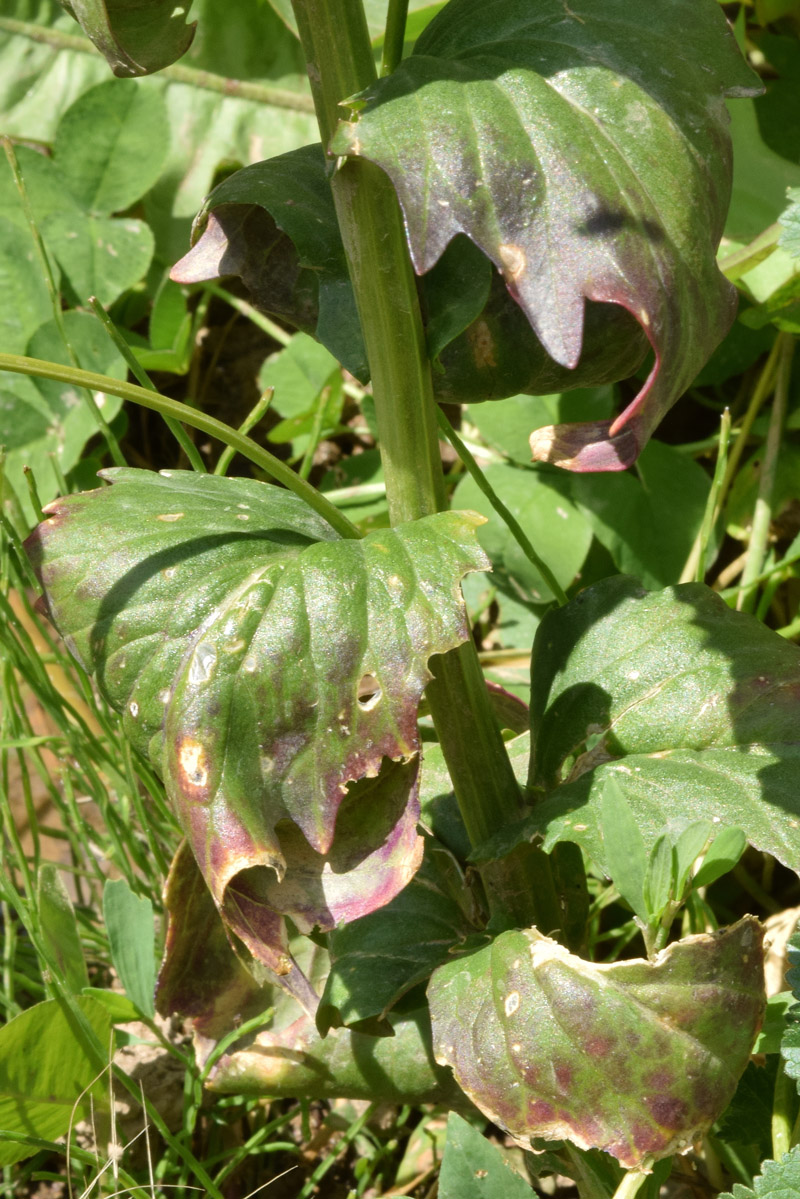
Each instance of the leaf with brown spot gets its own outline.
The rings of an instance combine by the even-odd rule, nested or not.
[[[124,731],[163,776],[167,790],[215,902],[232,930],[280,979],[292,974],[277,913],[288,913],[301,926],[327,929],[386,904],[409,881],[420,862],[417,705],[429,677],[427,658],[462,643],[468,630],[458,582],[465,572],[486,567],[474,536],[477,514],[446,513],[346,541],[295,496],[272,485],[176,471],[160,475],[124,469],[105,472],[114,486],[57,501],[27,543],[55,624],[122,718]]]
[[[621,306],[641,325],[655,353],[655,365],[638,395],[616,419],[537,431],[533,456],[575,470],[621,470],[631,464],[665,412],[686,388],[726,332],[735,313],[735,291],[717,269],[715,258],[731,191],[731,160],[724,96],[755,94],[761,85],[741,58],[716,0],[680,0],[634,5],[628,0],[503,0],[452,0],[429,25],[398,69],[363,92],[331,144],[332,153],[369,158],[390,175],[403,209],[412,259],[420,275],[431,269],[457,234],[467,234],[493,261],[551,359],[566,369],[576,368],[581,356],[586,300]],[[630,332],[620,327],[616,347],[629,355]]]
[[[728,1104],[749,1058],[764,1013],[763,931],[755,917],[746,917],[724,932],[687,938],[668,947],[652,961],[634,960],[599,965],[585,961],[535,930],[506,932],[483,950],[437,969],[429,988],[435,1055],[440,1064],[450,1065],[460,1086],[485,1114],[527,1147],[532,1136],[555,1140],[567,1138],[582,1148],[600,1148],[614,1155],[625,1167],[648,1169],[657,1159],[687,1150],[713,1123]]]

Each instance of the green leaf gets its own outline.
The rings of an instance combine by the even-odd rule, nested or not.
[[[43,222],[41,231],[46,243],[62,270],[78,303],[84,304],[92,294],[105,306],[112,304],[122,293],[135,285],[146,275],[152,258],[154,246],[153,236],[147,225],[138,220],[91,217],[68,211],[64,213],[54,213]]]
[[[535,785],[550,794],[538,804],[526,831],[544,833],[546,848],[565,838],[578,841],[600,866],[606,861],[599,826],[599,804],[608,777],[621,781],[648,850],[671,821],[705,819],[714,825],[743,828],[749,842],[796,869],[800,807],[795,783],[800,756],[798,713],[800,658],[797,648],[748,615],[731,611],[711,590],[697,583],[649,593],[634,580],[616,577],[590,587],[568,606],[548,614],[538,631],[534,649],[531,712]]]
[[[12,1136],[0,1138],[0,1166],[9,1165],[32,1155],[36,1149],[12,1141],[14,1132],[51,1140],[64,1136],[72,1122],[88,1117],[91,1090],[96,1105],[106,1089],[99,1083],[93,1087],[97,1071],[93,1060],[85,1055],[80,1037],[76,1036],[69,1009],[56,1000],[48,1000],[24,1011],[0,1029],[0,1128]],[[102,1045],[110,1044],[111,1022],[106,1011],[91,998],[80,996],[74,1000],[88,1022]]]
[[[8,442],[11,447],[5,469],[31,520],[35,521],[27,496],[22,470],[27,465],[33,469],[42,503],[46,504],[60,491],[50,454],[56,455],[64,475],[78,463],[86,443],[99,432],[97,423],[88,406],[88,399],[71,385],[43,379],[27,380],[8,375],[8,381],[1,427],[10,431]],[[66,334],[83,369],[122,379],[128,374],[126,364],[99,321],[90,313],[69,311],[63,317]],[[70,358],[54,320],[50,319],[40,326],[29,340],[26,351],[29,356],[70,365]],[[95,393],[105,419],[110,422],[121,409],[122,400],[104,393]]]
[[[650,912],[644,900],[644,885],[647,867],[647,859],[644,843],[623,790],[615,779],[608,779],[605,784],[601,805],[601,816],[606,865],[609,875],[622,896],[630,905],[636,914],[645,922],[649,919]]]
[[[408,885],[388,904],[377,911],[330,933],[329,942],[332,964],[317,1015],[317,1026],[324,1036],[332,1026],[346,1025],[354,1028],[375,1017],[382,1021],[398,999],[415,985],[427,979],[435,967],[447,961],[454,947],[478,930],[468,909],[469,895],[462,872],[449,852],[432,838],[427,838],[422,865]]]
[[[134,895],[125,879],[107,880],[103,893],[103,917],[109,939],[112,960],[120,981],[127,995],[144,1015],[152,1017],[155,1011],[154,999],[155,985],[155,933],[152,903],[148,897]]]
[[[460,643],[468,635],[458,581],[463,573],[487,565],[475,541],[476,514],[446,513],[345,541],[297,497],[272,485],[183,472],[111,471],[114,487],[57,501],[28,544],[56,624],[122,717],[125,733],[161,774],[216,903],[249,951],[281,975],[287,970],[281,913],[287,913],[303,931],[355,919],[388,902],[414,874],[423,847],[416,831],[418,754],[417,705],[429,677],[427,659]]]
[[[386,0],[364,0],[364,10],[370,37],[374,41],[381,41],[386,22],[388,5]],[[420,27],[420,31],[435,12],[442,7],[441,2],[437,3],[430,0],[409,0],[408,9],[408,19],[413,29]],[[271,5],[288,27],[299,37],[290,0],[268,0]],[[407,40],[410,35],[407,30]]]
[[[141,1019],[141,1011],[127,996],[119,992],[91,986],[87,986],[83,990],[84,995],[94,1000],[108,1011],[111,1021],[115,1024],[131,1023]]]
[[[318,136],[300,46],[263,0],[237,0],[237,4],[220,6],[215,0],[194,0],[193,9],[199,28],[186,60],[188,65],[235,80],[280,87],[290,102],[295,95],[302,110],[270,105],[159,76],[137,82],[137,86],[162,95],[167,106],[171,124],[170,169],[144,199],[145,217],[156,238],[159,254],[164,261],[175,261],[186,249],[191,220],[211,188],[220,162],[246,163],[257,157],[279,154],[309,142]],[[108,67],[100,56],[70,49],[59,50],[26,37],[0,31],[0,109],[4,114],[4,132],[22,139],[53,142],[59,118],[76,98],[93,85],[108,80]],[[55,3],[45,0],[10,0],[4,10],[12,17],[75,34],[74,24]]]
[[[186,24],[185,20],[190,3],[177,4],[172,0],[152,0],[143,8],[140,0],[58,0],[62,5],[81,25],[87,35],[104,56],[115,75],[120,77],[139,76],[157,71],[174,62],[185,53],[193,39],[195,26]]]
[[[754,1047],[754,1054],[779,1054],[781,1046],[781,1041],[787,1026],[787,1016],[796,1001],[791,991],[785,991],[768,997],[764,1022]]]
[[[648,587],[659,587],[673,583],[679,579],[703,519],[709,488],[709,477],[690,455],[657,441],[650,441],[637,461],[637,473],[578,475],[572,479],[572,497],[597,537],[611,555],[619,571],[636,575]]]
[[[743,828],[724,828],[715,838],[705,855],[702,863],[693,879],[693,886],[697,888],[707,886],[714,882],[735,867],[747,847],[747,838]]]
[[[778,220],[784,229],[779,240],[779,245],[794,258],[800,258],[800,188],[789,188],[787,192],[788,206]]]
[[[539,431],[533,442],[534,455],[576,470],[623,469],[632,463],[661,417],[684,390],[729,327],[735,311],[735,293],[717,269],[713,253],[722,231],[730,183],[730,159],[723,96],[755,93],[759,82],[743,61],[715,0],[676,0],[667,7],[632,8],[625,0],[585,0],[567,9],[557,0],[532,7],[523,0],[486,9],[480,0],[452,0],[430,24],[398,71],[363,92],[351,123],[341,126],[332,143],[332,152],[366,157],[390,174],[403,207],[412,257],[419,274],[430,269],[456,234],[466,233],[498,267],[551,359],[570,370],[581,355],[585,299],[620,305],[638,320],[656,352],[655,367],[640,393],[616,421]],[[684,36],[692,28],[691,48]]]
[[[676,892],[676,898],[681,896],[684,889],[692,867],[713,833],[713,827],[708,820],[695,821],[682,831],[675,841],[675,852],[676,866],[675,870]]]
[[[738,1183],[734,1184],[731,1192],[721,1193],[719,1199],[788,1199],[800,1191],[800,1146],[797,1146],[778,1161],[769,1160],[762,1163],[762,1173],[756,1178],[752,1189]]]
[[[52,864],[45,864],[40,867],[37,883],[37,906],[42,937],[62,978],[70,990],[77,993],[87,986],[89,981],[74,910],[62,878],[56,866]]]
[[[38,327],[50,318],[53,310],[47,287],[35,258],[33,243],[30,237],[21,236],[17,227],[3,215],[0,219],[0,337],[6,353],[23,353],[29,339]],[[19,436],[12,427],[17,423],[9,420],[8,427],[17,440]],[[11,376],[3,374],[3,384],[11,384]],[[2,426],[3,434],[6,427],[4,422]]]
[[[651,852],[644,880],[643,895],[648,920],[659,919],[666,908],[673,893],[674,873],[674,848],[668,834],[664,834],[656,840]],[[604,802],[610,785],[615,780],[607,780],[604,795]],[[604,819],[604,838],[606,824]],[[638,839],[641,845],[641,834]]]
[[[479,1131],[456,1113],[452,1111],[448,1116],[446,1144],[439,1177],[439,1196],[443,1199],[530,1199],[534,1192],[521,1176],[511,1169],[502,1155]]]
[[[673,943],[652,961],[634,960],[602,965],[586,962],[535,930],[504,932],[487,948],[437,969],[429,988],[435,1054],[440,1064],[450,1065],[460,1086],[482,1111],[523,1144],[530,1138],[569,1139],[583,1149],[601,1148],[632,1169],[687,1148],[708,1129],[729,1102],[749,1055],[764,1010],[762,928],[753,917],[746,917],[728,930]]]
[[[162,172],[169,148],[169,129],[166,106],[162,94],[129,81],[108,81],[85,91],[64,114],[58,124],[53,151],[54,162],[72,195],[82,207],[96,215],[108,215],[126,210],[155,184]]]
[[[772,1150],[772,1116],[778,1060],[777,1056],[773,1056],[763,1065],[758,1065],[751,1060],[738,1084],[736,1092],[721,1121],[720,1131],[726,1143],[733,1142],[740,1145],[757,1145],[759,1150],[759,1160],[767,1158]]]
[[[591,528],[570,500],[562,479],[539,469],[520,469],[515,466],[500,464],[485,468],[484,475],[496,493],[517,519],[539,554],[550,566],[560,584],[565,588],[571,584],[586,557],[591,541]],[[535,604],[547,603],[554,597],[537,569],[533,566],[503,521],[471,478],[466,476],[458,485],[453,497],[454,507],[478,511],[487,518],[477,537],[497,569],[514,580],[519,597]]]

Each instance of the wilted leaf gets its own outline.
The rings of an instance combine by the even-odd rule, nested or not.
[[[173,0],[149,0],[143,5],[141,0],[58,0],[62,5],[80,24],[87,35],[104,56],[115,75],[122,77],[139,76],[157,71],[174,62],[186,52],[194,36],[195,24],[187,25],[185,19],[191,3],[177,3]]]
[[[436,1060],[453,1068],[457,1081],[483,1112],[526,1146],[530,1137],[567,1138],[583,1148],[602,1148],[629,1168],[648,1167],[656,1159],[690,1149],[694,1140],[708,1129],[729,1102],[750,1054],[764,1009],[762,929],[754,917],[746,917],[724,933],[690,937],[665,949],[653,961],[635,960],[603,965],[586,962],[534,930],[504,933],[485,949],[438,969],[429,988]]]
[[[302,929],[354,919],[389,901],[413,875],[423,846],[416,831],[418,754],[417,705],[429,676],[427,657],[458,645],[468,634],[457,580],[486,563],[473,535],[479,516],[447,512],[357,540],[343,540],[303,502],[282,489],[256,482],[178,472],[111,471],[114,487],[57,501],[28,543],[56,625],[122,717],[126,734],[159,770],[212,894],[226,921],[253,954],[281,977],[289,971],[278,912],[288,913]]]
[[[623,469],[632,462],[665,411],[682,392],[729,327],[735,308],[734,291],[717,270],[715,256],[730,192],[730,152],[723,96],[758,91],[758,81],[741,60],[722,13],[712,0],[672,0],[670,4],[633,7],[624,0],[588,0],[566,7],[558,0],[532,6],[524,0],[487,9],[481,0],[454,0],[433,20],[399,69],[364,92],[349,124],[341,127],[332,144],[333,153],[366,156],[390,174],[404,211],[412,258],[419,274],[429,270],[455,235],[466,232],[495,263],[549,355],[564,368],[573,369],[580,360],[586,299],[623,306],[641,324],[656,353],[654,369],[638,396],[615,421],[541,431],[533,443],[534,455],[577,470]]]
[[[319,340],[357,377],[368,378],[366,354],[320,144],[311,145],[244,168],[222,182],[208,198],[195,223],[202,233],[193,248],[173,269],[171,278],[186,283],[228,275],[240,275],[254,302],[264,310],[285,318],[297,327],[315,332]]]

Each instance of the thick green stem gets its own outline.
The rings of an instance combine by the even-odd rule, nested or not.
[[[347,161],[332,172],[331,185],[360,315],[370,366],[391,523],[413,520],[446,507],[430,366],[414,278],[398,202],[389,178],[369,161]],[[435,675],[426,693],[468,834],[475,845],[521,813],[521,796],[490,702],[472,641],[432,662]],[[368,86],[377,78],[361,0],[292,0],[307,63],[323,142],[327,147],[340,118],[346,115],[340,103]],[[523,856],[508,859],[490,871],[489,892],[521,924],[541,921],[549,927],[558,908],[549,860],[540,852],[533,868]]]

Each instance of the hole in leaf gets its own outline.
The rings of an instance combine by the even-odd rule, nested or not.
[[[358,685],[357,695],[359,704],[362,710],[367,711],[371,710],[377,705],[381,698],[382,692],[380,685],[373,674],[369,673],[363,675]]]

